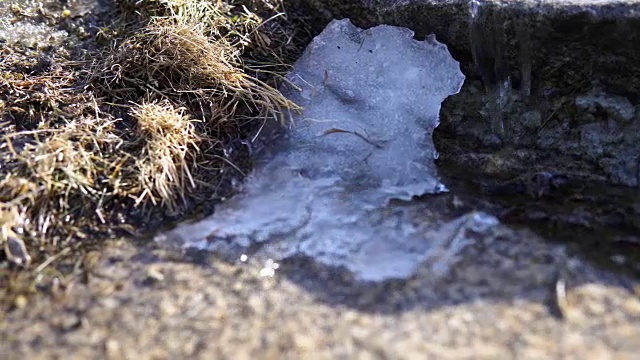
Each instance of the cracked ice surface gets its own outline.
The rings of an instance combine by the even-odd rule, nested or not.
[[[288,76],[291,83],[283,89],[285,95],[305,108],[301,114],[293,114],[290,129],[278,132],[275,142],[272,134],[264,130],[261,135],[270,146],[256,155],[256,167],[239,194],[217,208],[213,216],[197,223],[182,225],[156,238],[159,242],[184,248],[198,248],[230,254],[252,251],[278,260],[297,255],[308,256],[325,265],[345,267],[361,279],[373,281],[410,276],[421,263],[429,262],[437,272],[446,269],[447,260],[471,240],[465,240],[466,227],[474,231],[493,226],[497,220],[487,215],[476,213],[442,224],[415,221],[417,214],[409,201],[415,196],[443,192],[447,189],[439,180],[433,160],[436,155],[431,133],[438,124],[438,116],[442,100],[460,90],[464,76],[444,45],[430,38],[425,41],[414,41],[412,30],[382,25],[364,31],[354,26],[347,20],[334,20],[309,46]],[[389,202],[394,199],[407,202]]]

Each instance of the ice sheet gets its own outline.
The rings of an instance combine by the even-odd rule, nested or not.
[[[290,129],[274,133],[264,129],[258,142],[270,144],[256,156],[257,164],[253,173],[247,180],[241,193],[217,208],[213,216],[198,223],[183,225],[156,238],[159,242],[184,248],[194,247],[229,254],[249,250],[277,260],[298,255],[311,257],[324,264],[349,269],[360,279],[373,281],[410,276],[419,265],[430,259],[435,271],[446,266],[450,258],[466,244],[464,226],[479,228],[495,225],[496,219],[484,214],[470,214],[447,224],[415,222],[419,215],[410,203],[389,203],[393,199],[409,202],[414,196],[444,192],[446,188],[440,181],[433,161],[436,153],[432,140],[433,129],[437,126],[441,103],[447,97],[459,91],[464,79],[457,62],[453,59],[445,46],[431,37],[424,41],[416,41],[409,29],[382,25],[366,30],[359,29],[346,20],[334,20],[308,47],[288,76],[290,83],[283,90],[284,94],[305,108],[303,112],[292,114]]]

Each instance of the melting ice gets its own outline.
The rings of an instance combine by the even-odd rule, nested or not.
[[[214,215],[200,222],[182,225],[158,237],[157,241],[167,245],[210,250],[226,254],[243,253],[248,249],[277,260],[298,255],[308,256],[326,265],[345,267],[361,279],[373,281],[410,276],[420,264],[432,263],[435,269],[467,243],[460,228],[485,229],[497,221],[488,215],[472,214],[444,224],[415,221],[418,216],[411,204],[412,197],[446,191],[446,187],[439,180],[433,160],[437,153],[432,142],[432,131],[438,124],[438,116],[442,100],[459,91],[464,79],[459,67],[444,45],[430,37],[425,41],[416,41],[409,29],[382,25],[366,30],[358,29],[348,20],[334,20],[308,47],[289,75],[283,93],[304,108],[304,112],[291,114],[290,128],[274,132],[262,131],[261,138],[270,145],[258,154],[254,171],[248,178],[241,193],[218,207]]]

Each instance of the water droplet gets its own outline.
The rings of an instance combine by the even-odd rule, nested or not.
[[[264,267],[260,270],[259,275],[263,277],[273,277],[275,274],[275,270],[279,269],[279,264],[273,261],[275,260],[269,258],[266,262]]]
[[[440,183],[437,185],[436,185],[434,193],[441,193],[448,192],[449,190],[444,184]]]
[[[472,21],[473,20],[477,18],[481,4],[480,1],[476,0],[471,0],[469,3],[469,10]]]

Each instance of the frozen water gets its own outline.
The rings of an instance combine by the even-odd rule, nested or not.
[[[432,142],[432,131],[437,125],[441,103],[446,97],[459,91],[464,79],[459,67],[444,45],[430,37],[425,41],[414,41],[412,30],[382,25],[363,31],[346,20],[334,21],[311,43],[288,76],[290,83],[282,90],[288,97],[304,107],[304,112],[293,114],[290,129],[279,133],[261,132],[262,142],[271,144],[257,155],[255,171],[247,180],[241,193],[216,209],[214,216],[198,223],[183,225],[156,238],[161,243],[211,250],[227,254],[244,254],[249,249],[269,258],[280,260],[290,256],[303,255],[330,266],[343,266],[365,281],[409,277],[422,262],[443,268],[466,243],[466,226],[477,228],[495,223],[495,218],[474,214],[460,218],[449,224],[421,223],[415,206],[390,201],[394,199],[408,202],[415,196],[443,192],[447,189],[439,180],[433,160],[437,153]]]
[[[335,177],[358,201],[378,207],[391,198],[408,199],[441,188],[432,159],[435,150],[431,138],[433,129],[437,126],[440,104],[448,96],[458,91],[464,78],[459,69],[459,64],[452,59],[445,46],[433,40],[422,42],[412,40],[413,33],[407,29],[384,26],[362,31],[345,20],[332,22],[322,35],[316,38],[299,61],[289,78],[294,85],[285,90],[285,94],[306,108],[303,114],[295,117],[295,125],[285,146],[286,150],[278,152],[277,161],[271,160],[266,167],[268,172],[286,168],[297,171],[300,176],[315,180]]]
[[[53,27],[44,23],[39,23],[35,20],[35,16],[18,16],[18,12],[26,14],[37,14],[39,9],[43,7],[42,3],[38,1],[28,0],[2,0],[0,3],[0,43],[3,46],[11,46],[18,44],[27,47],[34,48],[52,46],[58,45],[68,37],[68,32],[61,30],[57,30]]]

